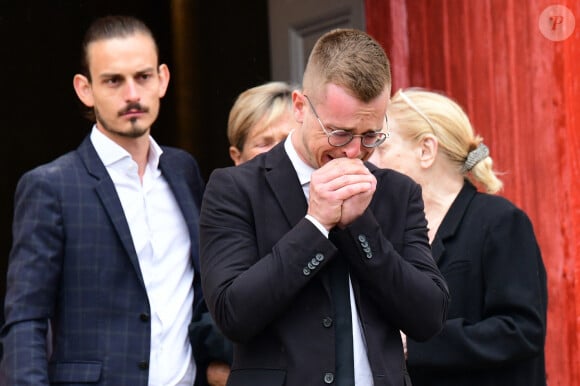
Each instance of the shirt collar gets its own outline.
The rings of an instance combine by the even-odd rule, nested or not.
[[[316,170],[307,164],[301,159],[293,145],[291,138],[293,134],[293,131],[291,131],[284,143],[284,147],[297,174],[301,185],[305,185],[305,184],[310,182],[311,175],[314,170]]]
[[[96,125],[94,125],[90,135],[90,139],[99,157],[105,166],[108,167],[126,158],[131,159],[131,155],[125,149],[109,138],[97,129]],[[160,157],[163,151],[151,136],[149,136],[150,144],[148,155],[148,167],[152,170],[157,170]]]

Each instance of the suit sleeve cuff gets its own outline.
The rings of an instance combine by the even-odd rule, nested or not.
[[[329,231],[326,230],[326,229],[320,222],[310,215],[306,214],[305,218],[315,225],[317,229],[318,229],[327,239],[329,235]]]

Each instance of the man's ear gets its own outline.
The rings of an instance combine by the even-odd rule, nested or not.
[[[81,102],[88,107],[94,107],[94,101],[91,84],[87,77],[80,74],[76,74],[73,79],[73,86],[76,93]]]
[[[428,168],[432,166],[435,161],[437,155],[438,149],[438,141],[436,137],[428,133],[421,141],[420,145],[420,165],[424,168]]]
[[[159,77],[159,98],[165,97],[164,96],[168,87],[170,77],[170,73],[167,65],[165,64],[160,64],[158,69],[159,73],[158,75]]]
[[[230,146],[229,149],[229,153],[231,158],[234,163],[235,166],[237,166],[242,163],[241,158],[241,152],[238,148],[234,146]]]
[[[300,92],[296,90],[292,92],[293,111],[295,119],[298,123],[302,124],[304,118],[305,110],[304,112],[305,99],[305,95]]]

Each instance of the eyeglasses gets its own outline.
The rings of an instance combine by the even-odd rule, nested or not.
[[[339,129],[329,131],[322,122],[308,96],[304,95],[308,102],[323,131],[327,136],[329,144],[334,147],[340,147],[348,144],[356,137],[360,137],[362,145],[367,148],[374,148],[380,145],[389,137],[388,120],[385,114],[385,120],[387,127],[387,133],[378,131],[374,132],[370,132],[360,135],[356,135],[348,131]]]

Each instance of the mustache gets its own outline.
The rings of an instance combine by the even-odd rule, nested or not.
[[[118,112],[118,116],[121,116],[131,112],[147,113],[150,109],[145,106],[143,106],[139,103],[130,103],[124,108]]]

